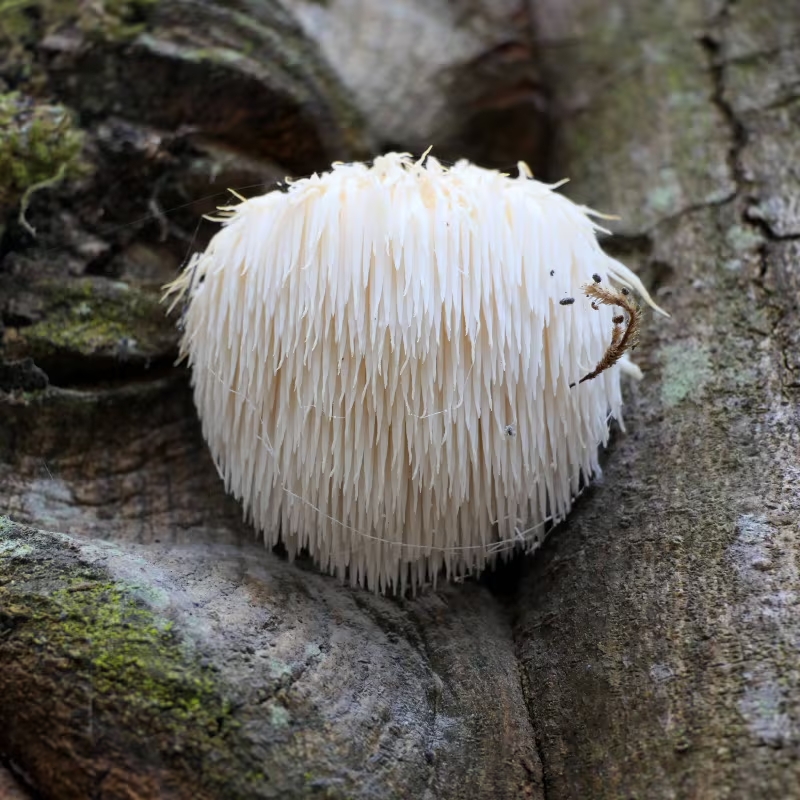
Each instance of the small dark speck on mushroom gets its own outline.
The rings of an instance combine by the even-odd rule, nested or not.
[[[600,283],[602,279],[601,280],[601,276],[597,273],[593,273],[592,277],[595,283]]]
[[[628,289],[624,287],[622,287],[621,290],[620,290],[623,295],[629,295],[630,293]]]
[[[550,270],[550,273],[549,271],[550,276],[554,276],[555,272],[555,270]]]
[[[624,316],[622,315],[617,315],[612,318],[612,322],[615,324],[621,324],[624,320]]]
[[[576,300],[572,297],[566,297],[568,298],[564,298],[559,301],[560,305],[570,305],[574,303]]]

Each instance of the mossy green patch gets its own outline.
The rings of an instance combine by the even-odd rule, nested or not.
[[[84,696],[90,696],[97,730],[112,731],[114,746],[141,751],[137,757],[162,764],[198,787],[198,796],[262,797],[259,781],[237,771],[236,736],[240,728],[228,698],[228,689],[219,683],[218,673],[206,662],[166,615],[155,611],[140,599],[139,586],[112,578],[106,570],[82,559],[71,538],[19,526],[0,516],[0,668],[35,676],[37,688],[52,680],[53,701],[66,707],[60,721],[84,712]],[[12,712],[19,704],[19,684],[9,690],[9,672],[5,673],[5,692],[0,694],[0,717]],[[80,728],[62,730],[61,736],[82,736]]]
[[[174,347],[176,339],[174,324],[166,317],[156,295],[121,283],[86,279],[65,281],[40,281],[34,289],[43,302],[42,320],[19,330],[19,342],[14,346],[20,353],[41,361],[66,353],[83,356],[107,356],[121,361],[152,358],[162,356]]]
[[[215,705],[224,716],[226,705],[215,700],[214,684],[207,675],[187,671],[185,658],[176,659],[175,646],[179,643],[170,621],[157,616],[132,597],[130,588],[108,583],[74,580],[68,587],[55,591],[47,601],[48,611],[58,614],[58,637],[69,646],[81,645],[80,657],[92,666],[95,689],[102,693],[123,689],[127,701],[157,707],[160,713],[169,711],[179,719],[202,711],[205,706]],[[213,730],[218,725],[214,719]]]
[[[78,19],[85,31],[105,40],[123,40],[132,38],[146,29],[148,16],[160,0],[106,0],[94,4],[95,9],[93,18],[84,11]]]
[[[666,213],[676,206],[679,202],[681,190],[679,177],[674,169],[670,168],[665,168],[660,171],[660,183],[647,191],[646,198],[646,202],[648,207],[659,213]]]
[[[74,26],[88,36],[103,40],[130,39],[145,29],[149,15],[160,0],[100,0],[96,2],[76,2],[72,0],[0,0],[0,42],[5,40],[12,44],[25,45],[63,27]]]
[[[0,94],[0,213],[26,198],[38,188],[85,173],[87,168],[80,158],[84,134],[76,128],[67,109],[60,105],[42,104],[18,92]]]
[[[128,42],[147,28],[150,14],[160,0],[94,0],[90,2],[77,2],[73,0],[0,0],[0,83],[38,97],[47,96],[50,91],[50,80],[46,65],[40,56],[43,51],[41,45],[49,36],[65,34],[72,39],[81,34],[86,42]],[[63,177],[69,170],[70,161],[64,161],[50,175]],[[0,179],[0,194],[5,186]],[[0,123],[0,134],[6,127]]]
[[[31,552],[31,548],[23,543],[15,542],[0,542],[0,557],[22,557],[27,555]],[[2,534],[2,530],[3,518],[0,518],[0,534]]]
[[[113,581],[103,571],[83,564],[79,569],[67,569],[56,561],[36,557],[38,548],[13,532],[20,531],[5,518],[0,523],[0,608],[13,609],[14,620],[5,619],[11,641],[37,652],[37,659],[69,656],[75,669],[88,675],[95,693],[125,706],[128,716],[141,712],[155,716],[162,731],[194,737],[199,730],[213,736],[232,723],[230,708],[208,669],[199,666],[190,648],[176,632],[172,621],[149,608],[136,597],[136,587]],[[44,584],[50,591],[40,591]]]

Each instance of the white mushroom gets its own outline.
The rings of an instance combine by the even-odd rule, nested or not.
[[[532,550],[542,541],[545,525],[565,518],[582,483],[598,472],[598,447],[607,443],[609,414],[620,417],[620,354],[590,380],[579,381],[605,358],[618,310],[583,295],[585,285],[612,280],[636,290],[653,305],[638,278],[600,249],[590,213],[534,179],[523,163],[517,179],[461,161],[448,170],[433,158],[391,153],[368,164],[335,164],[331,171],[222,209],[224,224],[204,253],[196,255],[169,291],[186,301],[182,353],[188,357],[203,432],[224,481],[269,545],[282,539],[291,557],[305,547],[322,568],[383,591],[434,582],[442,567],[452,577],[473,571],[518,544]]]

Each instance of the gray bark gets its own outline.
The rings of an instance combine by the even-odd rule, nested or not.
[[[797,402],[798,244],[796,152],[800,119],[797,75],[800,17],[787,4],[749,1],[732,3],[617,4],[615,14],[602,2],[559,4],[562,25],[553,31],[547,4],[538,6],[539,29],[553,69],[558,69],[557,98],[564,115],[558,136],[560,162],[570,169],[573,196],[623,216],[615,248],[644,271],[673,319],[649,321],[639,360],[647,376],[631,397],[627,434],[618,438],[609,454],[605,476],[521,579],[515,633],[526,678],[526,694],[543,764],[547,797],[796,797],[800,780],[800,704],[797,641],[799,459]]]

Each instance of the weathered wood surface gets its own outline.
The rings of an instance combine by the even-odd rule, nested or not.
[[[568,3],[537,3],[536,15],[562,118],[556,138],[558,163],[573,177],[572,195],[623,217],[617,249],[645,271],[673,320],[650,323],[638,357],[647,375],[631,398],[627,433],[611,448],[604,477],[520,581],[515,631],[549,799],[582,797],[713,798],[797,797],[800,790],[799,560],[800,556],[800,456],[798,430],[798,305],[800,282],[797,151],[800,140],[800,16],[791,4],[758,0],[735,2],[611,3],[578,0]]]
[[[322,6],[296,1],[278,4],[131,3],[137,14],[96,16],[93,4],[65,23],[46,14],[25,34],[41,45],[29,72],[61,101],[80,109],[91,172],[33,196],[28,217],[39,233],[35,241],[17,224],[11,199],[1,248],[0,309],[5,330],[0,408],[0,511],[9,515],[0,533],[0,749],[45,797],[210,797],[735,798],[796,796],[800,782],[800,695],[798,661],[798,304],[800,249],[798,190],[800,20],[789,3],[766,0],[649,3],[588,0],[445,4],[397,3],[398,21],[419,62],[436,47],[415,31],[421,17],[449,29],[452,62],[426,73],[400,59],[404,72],[384,95],[373,85],[381,51],[339,62],[337,54],[358,52],[359,24],[344,25],[357,0],[334,0]],[[173,275],[212,199],[168,215],[162,210],[235,185],[256,184],[391,143],[415,148],[437,143],[437,135],[489,163],[527,157],[552,178],[571,176],[569,196],[623,216],[609,245],[644,275],[674,319],[648,319],[638,358],[647,378],[629,394],[626,434],[616,437],[600,479],[536,558],[483,582],[469,582],[403,601],[358,592],[259,547],[225,495],[200,437],[184,373],[171,367],[176,338],[155,307],[156,286]],[[471,122],[495,89],[507,129],[526,116],[510,140]],[[535,108],[546,95],[556,124],[550,150],[535,152],[548,137]],[[132,61],[135,105],[115,104],[126,59]],[[172,78],[167,95],[161,104],[148,104],[149,76]],[[274,109],[271,119],[233,114],[243,98]],[[488,63],[477,92],[446,97]],[[195,94],[209,77],[219,94]],[[193,14],[216,25],[182,26]],[[84,69],[94,82],[69,82]],[[253,127],[276,125],[256,140]]]

